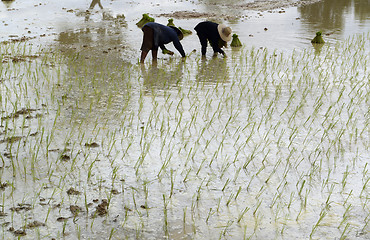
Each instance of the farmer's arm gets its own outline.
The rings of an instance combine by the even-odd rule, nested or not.
[[[163,54],[167,54],[171,55],[175,54],[173,52],[167,49],[166,49],[164,45],[160,45],[159,47],[161,48]]]
[[[219,45],[219,40],[221,39],[217,38],[212,38],[210,42],[214,52],[216,53],[220,53],[224,55],[225,55],[225,52],[221,49]]]
[[[185,53],[178,37],[176,31],[171,28],[167,26],[160,26],[160,28],[158,36],[158,44],[161,48],[162,50],[165,49],[164,45],[168,43],[173,42],[173,43],[175,47],[180,53],[182,57],[185,57]]]
[[[173,43],[176,49],[178,50],[182,57],[185,57],[185,53],[179,39],[178,38],[174,40],[173,39]]]

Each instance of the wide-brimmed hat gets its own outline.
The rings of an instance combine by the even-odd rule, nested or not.
[[[217,27],[219,34],[222,40],[226,42],[230,41],[232,37],[232,32],[231,28],[226,26],[227,25],[221,24],[220,23]]]

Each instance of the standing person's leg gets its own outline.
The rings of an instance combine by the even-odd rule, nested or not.
[[[211,45],[215,56],[216,55],[218,54],[216,53],[220,53],[224,55],[225,57],[225,54],[223,50],[221,48],[224,46],[226,46],[226,42],[220,39],[218,40],[219,41],[215,40],[212,42],[210,42]]]
[[[145,26],[142,28],[143,34],[144,32],[143,38],[143,42],[141,48],[142,53],[141,51],[140,63],[144,63],[144,61],[147,55],[150,50],[153,50],[154,40],[154,33],[152,28]]]
[[[152,59],[153,63],[155,61],[157,61],[158,47],[154,47],[153,45],[152,52]]]
[[[200,32],[197,32],[197,34],[201,44],[201,51],[203,56],[206,55],[206,51],[208,43],[207,42],[207,37],[205,36],[206,35]]]
[[[148,53],[148,51],[142,50],[140,59],[140,63],[144,63],[144,61]]]

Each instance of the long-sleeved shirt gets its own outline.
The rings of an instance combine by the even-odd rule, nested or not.
[[[176,32],[173,28],[160,24],[154,22],[150,22],[144,25],[145,26],[152,28],[154,33],[154,47],[158,48],[164,46],[164,44],[169,44],[167,43],[173,42],[174,47],[178,50],[182,57],[185,57],[185,53],[181,44],[178,36]]]
[[[207,46],[207,40],[209,41],[215,53],[217,52],[223,54],[224,54],[224,51],[220,48],[219,43],[219,41],[223,41],[220,36],[217,28],[219,24],[213,22],[207,21],[205,21],[200,23],[194,28],[200,40],[202,47],[202,55],[205,55]]]

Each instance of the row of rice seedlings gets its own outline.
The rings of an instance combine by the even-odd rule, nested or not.
[[[302,87],[306,87],[306,89],[301,89],[295,90],[292,83],[280,82],[276,89],[287,89],[289,94],[289,98],[278,100],[283,96],[280,91],[275,92],[279,94],[274,97],[275,101],[265,101],[269,104],[265,116],[260,117],[261,120],[252,124],[248,122],[245,127],[236,128],[245,130],[252,126],[249,130],[257,129],[256,133],[260,133],[263,130],[269,129],[265,135],[260,136],[252,134],[255,138],[253,139],[257,144],[254,151],[250,152],[256,152],[258,156],[271,147],[273,142],[270,138],[285,139],[279,141],[279,148],[283,148],[287,147],[289,149],[280,149],[272,148],[279,155],[288,156],[289,157],[284,160],[289,162],[287,162],[282,170],[277,171],[276,166],[271,169],[276,169],[269,175],[267,182],[270,182],[274,174],[281,171],[283,172],[283,177],[286,178],[291,172],[291,166],[295,169],[292,174],[297,177],[297,181],[300,182],[297,195],[301,196],[301,204],[298,204],[301,208],[298,212],[298,217],[302,212],[302,206],[304,207],[303,211],[305,212],[309,203],[309,197],[314,191],[306,187],[313,184],[322,173],[329,173],[330,176],[332,165],[336,169],[337,167],[336,162],[339,157],[341,157],[343,146],[337,141],[341,141],[345,133],[343,126],[338,134],[331,138],[332,134],[328,135],[332,130],[330,129],[335,129],[338,122],[336,117],[330,120],[332,123],[327,125],[325,120],[320,127],[315,129],[313,124],[317,122],[317,119],[321,118],[321,114],[328,105],[324,105],[324,99],[333,104],[331,108],[339,106],[336,102],[332,102],[332,97],[323,92],[319,96],[315,97],[316,93],[312,90],[318,87],[325,91],[328,89],[335,93],[336,86],[325,82],[316,82],[317,79],[307,74],[313,69],[308,65],[302,65],[301,71],[306,74],[305,79],[301,78],[298,79],[298,84],[302,85]],[[220,131],[220,125],[223,126],[217,122],[224,120],[221,118],[214,118],[218,113],[222,112],[218,106],[221,106],[220,101],[225,105],[229,103],[222,98],[219,101],[220,95],[215,91],[219,91],[219,88],[213,92],[204,85],[199,85],[197,82],[196,85],[192,85],[188,88],[196,89],[197,95],[192,99],[183,99],[184,95],[179,93],[179,98],[174,102],[167,104],[168,100],[165,99],[164,109],[165,107],[164,116],[162,122],[161,135],[163,143],[161,148],[161,152],[165,152],[164,149],[167,144],[172,142],[167,140],[167,136],[183,136],[178,139],[185,139],[184,145],[189,150],[178,149],[172,150],[173,153],[178,152],[188,152],[185,156],[188,160],[185,161],[188,170],[183,171],[186,182],[195,181],[189,177],[191,173],[191,169],[195,169],[195,173],[194,176],[205,176],[201,174],[206,162],[212,154],[205,156],[200,153],[198,159],[197,163],[195,159],[197,154],[194,152],[206,149],[207,150],[212,143],[213,140],[217,138],[211,137],[207,139],[203,136],[207,136],[207,129],[212,126],[212,134],[218,136],[220,132],[225,133],[224,131]],[[256,75],[264,73],[268,77],[259,82],[255,81],[247,93],[251,93],[254,98],[257,102],[260,98],[259,105],[265,107],[264,103],[265,99],[268,99],[268,95],[272,94],[269,88],[263,87],[264,85],[268,87],[269,81],[271,76],[268,75],[266,69],[266,73],[263,72]],[[205,120],[193,120],[195,116],[200,116],[197,114],[192,114],[187,118],[183,117],[184,112],[187,114],[191,114],[192,106],[202,106],[198,109],[204,109],[203,118],[212,120],[212,122],[217,119],[216,124],[202,125],[204,126],[199,128],[199,127]],[[189,128],[189,124],[194,122],[198,123],[196,131],[194,131],[196,137],[193,145],[189,147],[189,143],[184,136],[185,131],[191,133],[186,137],[192,136],[192,128]],[[314,112],[312,116],[308,115],[305,125],[309,123],[307,130],[301,132],[301,128],[305,129],[305,126],[300,123],[302,119],[296,117],[305,112],[303,110],[310,112],[310,111]],[[213,155],[219,157],[223,150],[224,141],[225,137],[218,137],[218,142],[216,143],[217,147]],[[258,176],[265,172],[268,168],[264,164],[259,167],[254,161],[252,165],[246,165],[246,168],[252,167],[258,167],[258,170],[254,173]],[[225,172],[231,166],[228,162],[228,157],[224,158],[222,154],[220,158],[227,161],[220,165],[219,164],[221,172]],[[270,121],[274,112],[280,115],[281,120],[272,121],[273,126],[266,127],[262,124],[270,123]],[[166,122],[163,125],[163,121],[169,121],[168,113],[174,113],[175,124],[169,124]],[[307,148],[302,148],[296,149],[300,146],[294,141],[302,141],[303,138],[305,142],[309,142]],[[262,159],[262,163],[269,164],[274,164],[273,160],[269,160],[269,154],[266,154]],[[159,172],[162,173],[164,168],[170,168],[170,163],[166,160],[160,168]],[[294,192],[290,192],[289,196],[289,207],[294,203]],[[230,183],[229,177],[223,185],[221,192],[225,192],[225,191]],[[307,161],[313,161],[311,165],[315,168],[308,168],[310,169],[307,175],[305,171],[307,165]],[[322,64],[320,60],[329,58],[329,56],[320,57],[314,56],[314,59],[317,59],[317,64]],[[329,177],[322,184],[323,190],[332,181]],[[197,191],[196,198],[198,202],[201,198],[202,186]],[[225,129],[229,129],[230,122],[233,119],[229,117],[230,121],[222,122],[224,123]],[[309,57],[310,53],[306,52],[303,52],[303,59],[307,58],[311,62],[312,62]],[[279,104],[283,103],[285,101],[292,106],[282,108]],[[171,131],[171,126],[175,126],[172,134],[164,134],[163,131]],[[233,195],[232,192],[228,198],[226,206],[229,206]],[[307,105],[307,101],[313,101],[313,107],[311,110]],[[284,186],[291,185],[286,181],[282,181],[279,186]],[[329,147],[324,154],[324,158],[320,157],[325,148],[324,145]],[[179,131],[179,127],[183,121],[186,121],[182,124],[184,131]],[[273,78],[271,82],[275,85],[279,82]],[[256,196],[262,196],[264,192],[260,190]],[[200,99],[199,92],[202,92],[206,95]],[[290,80],[285,77],[279,76],[277,77],[283,80]],[[261,113],[254,111],[254,116],[260,116]],[[241,136],[237,131],[233,136],[238,136],[240,140]],[[212,104],[213,99],[218,99],[217,104]],[[246,102],[251,105],[252,99],[251,97]],[[246,87],[240,84],[239,89],[246,89]],[[363,101],[359,104],[363,112]],[[249,159],[256,159],[256,157],[252,154]],[[293,100],[299,97],[301,97],[297,103]],[[338,71],[339,69],[333,67],[332,71]],[[262,200],[256,205],[261,207]],[[296,94],[303,91],[303,95],[296,95]],[[328,54],[333,54],[329,48],[328,50]],[[228,96],[226,98],[231,100],[233,96]],[[314,155],[309,154],[308,156],[306,152],[312,152]],[[278,69],[282,66],[273,66],[273,67]],[[281,121],[285,119],[288,119],[287,123]],[[178,109],[184,109],[183,112],[179,112]],[[258,144],[258,139],[264,140]],[[254,216],[259,211],[257,207]],[[271,55],[272,60],[277,56]],[[252,63],[252,67],[255,67],[256,63]],[[170,94],[177,94],[173,90]],[[308,181],[310,185],[305,185],[306,181]],[[284,187],[290,191],[291,187]],[[184,88],[182,85],[176,89]],[[227,94],[228,92],[224,90],[223,94]],[[173,190],[170,190],[172,197],[173,195]],[[187,107],[182,106],[187,102]],[[208,166],[213,167],[213,162]],[[242,92],[240,99],[244,97]],[[159,127],[154,126],[154,129],[158,129]],[[239,151],[244,148],[238,147]],[[333,165],[329,162],[334,160]],[[235,106],[233,102],[229,105]],[[233,171],[239,173],[241,170]],[[211,109],[218,109],[212,112]],[[288,69],[283,69],[286,71],[291,71]],[[329,155],[334,154],[334,158]],[[324,162],[326,157],[328,162]],[[303,180],[306,175],[307,180]],[[277,197],[274,199],[279,199],[282,197]],[[323,67],[322,72],[326,71]],[[346,102],[341,101],[342,105]],[[231,83],[232,87],[237,85],[232,85],[234,83]],[[184,96],[190,96],[188,93]],[[313,137],[309,135],[314,133]],[[247,155],[245,152],[241,155]],[[166,148],[171,151],[170,147]],[[266,59],[266,57],[262,57],[262,59]],[[151,117],[155,114],[151,113]],[[201,147],[205,145],[205,149]],[[226,174],[221,174],[219,175],[223,176]],[[254,53],[250,56],[255,56]],[[164,125],[168,128],[163,128]],[[296,159],[300,160],[297,163]],[[154,166],[151,163],[151,168]],[[175,118],[177,114],[179,117]],[[245,147],[247,145],[240,145]],[[326,200],[328,204],[330,201]],[[280,65],[277,61],[276,64]],[[236,155],[239,156],[240,152]],[[300,153],[301,157],[297,154]],[[267,56],[266,53],[262,53]],[[284,66],[284,63],[280,64]],[[300,75],[300,72],[296,73]],[[330,78],[326,80],[330,81]],[[238,105],[241,105],[239,101]],[[286,155],[286,151],[288,151],[287,155]],[[169,152],[170,156],[172,156],[170,152]],[[277,162],[281,164],[281,161]],[[192,164],[195,167],[191,167]],[[300,219],[299,217],[294,219]],[[294,56],[292,58],[294,61]],[[340,176],[341,174],[336,175]],[[359,81],[361,81],[360,77]],[[230,174],[232,174],[232,170]]]
[[[55,180],[55,176],[61,180],[58,185],[62,190],[66,184],[63,182],[67,176],[74,172],[78,153],[74,156],[73,149],[63,151],[68,153],[57,155],[60,160],[54,158],[55,154],[49,154],[55,150],[61,151],[51,147],[60,146],[60,139],[55,140],[55,135],[58,135],[60,129],[58,125],[60,117],[60,98],[54,101],[55,88],[50,92],[51,96],[47,96],[45,93],[36,95],[28,94],[30,99],[35,99],[36,107],[29,107],[25,110],[18,111],[18,105],[28,104],[28,101],[19,98],[28,95],[22,92],[19,96],[17,95],[24,84],[26,90],[29,85],[36,92],[47,91],[56,85],[52,78],[54,73],[47,75],[48,66],[40,65],[36,63],[14,65],[10,64],[5,66],[9,68],[20,68],[19,72],[13,70],[4,72],[12,72],[11,80],[15,80],[12,82],[5,82],[2,86],[2,91],[7,93],[2,95],[4,100],[2,102],[5,106],[2,108],[11,110],[2,112],[2,121],[12,133],[5,133],[4,141],[9,152],[8,157],[11,163],[14,177],[12,182],[13,190],[19,188],[19,184],[16,183],[17,179],[22,179],[28,184],[30,175],[34,181],[45,182],[41,179],[48,179],[52,186],[54,186]],[[60,174],[59,170],[67,170],[67,168],[60,169],[60,164],[70,159],[72,163],[70,170]],[[69,146],[70,137],[74,135],[75,128],[72,128],[70,133],[66,133],[66,139],[65,146]],[[53,114],[55,118],[46,119],[41,117],[41,114]],[[44,102],[40,104],[38,98],[48,103],[47,109],[45,110]],[[12,103],[13,109],[7,107],[15,98],[15,104]],[[6,168],[8,167],[8,159],[3,161]],[[49,219],[50,206],[47,215],[45,222]],[[55,113],[53,104],[57,104],[57,110]],[[6,80],[11,79],[5,75],[1,75]],[[32,114],[34,112],[41,112],[39,116],[35,117],[36,113]],[[37,72],[33,74],[28,72],[30,69]],[[10,196],[13,198],[15,191],[11,191]],[[22,136],[16,137],[19,132],[19,128]],[[58,84],[63,79],[57,79]],[[28,195],[26,190],[22,195]],[[9,177],[5,174],[4,179]],[[26,75],[28,78],[21,78]],[[22,121],[17,120],[22,117]],[[52,199],[55,191],[54,190],[51,199]],[[10,95],[14,93],[15,97]],[[10,204],[4,205],[4,208]],[[34,64],[32,67],[28,66]],[[47,163],[45,166],[45,159]],[[64,100],[62,95],[62,101]]]
[[[61,214],[71,215],[62,209],[70,205],[85,206],[86,211],[73,214],[73,221],[65,220],[59,229],[59,237],[68,234],[94,234],[94,229],[103,228],[104,224],[94,211],[93,218],[86,218],[87,225],[79,221],[78,215],[89,216],[89,201],[95,198],[107,198],[109,212],[116,210],[124,213],[116,218],[111,214],[104,216],[105,220],[119,219],[117,224],[111,221],[107,237],[133,229],[135,233],[125,233],[142,237],[166,235],[170,238],[177,226],[176,222],[183,222],[183,235],[190,234],[194,237],[212,237],[261,238],[275,234],[282,237],[296,236],[299,225],[313,226],[301,231],[301,237],[316,237],[324,234],[326,217],[332,212],[334,203],[346,202],[343,208],[334,209],[343,212],[337,231],[338,237],[353,236],[357,232],[366,233],[368,226],[368,179],[365,171],[362,175],[354,175],[358,168],[364,167],[368,150],[366,107],[368,92],[360,89],[368,86],[357,82],[365,81],[368,75],[366,49],[348,51],[356,56],[358,71],[347,71],[345,61],[338,55],[339,47],[323,49],[319,56],[309,51],[295,52],[289,57],[259,49],[247,49],[239,56],[228,60],[212,59],[199,65],[200,59],[187,63],[168,62],[147,68],[153,73],[138,80],[137,76],[144,70],[128,66],[129,77],[118,73],[121,68],[113,69],[116,74],[104,76],[108,63],[104,61],[99,68],[91,65],[76,56],[67,61],[68,71],[51,69],[51,76],[45,69],[45,65],[38,66],[39,71],[29,78],[15,78],[26,83],[32,104],[46,104],[43,108],[50,115],[31,120],[38,123],[23,141],[7,142],[7,150],[17,158],[5,159],[6,164],[13,163],[13,175],[32,185],[39,181],[50,186],[52,190],[40,188],[40,196],[44,194],[52,201],[62,202],[59,211],[50,210],[50,206],[43,209],[46,224]],[[27,132],[26,122],[3,118],[8,129],[6,136],[17,136],[19,129]],[[1,100],[6,107],[22,105],[24,100],[16,102],[17,84],[8,87],[15,96],[9,94]],[[13,200],[20,184],[2,173],[2,181],[10,181],[15,186],[10,196]],[[86,192],[85,196],[66,194],[71,185]],[[352,206],[360,206],[364,213],[354,219]],[[28,171],[28,156],[33,156],[32,168]],[[121,197],[112,193],[121,184]],[[164,227],[154,232],[147,232],[159,224]],[[369,36],[363,36],[349,41],[364,41]],[[8,197],[3,197],[5,210],[9,204]],[[354,78],[336,78],[344,73]],[[9,116],[13,111],[8,109],[2,116]],[[109,87],[105,92],[101,91],[103,83]],[[13,212],[11,217],[25,218]],[[173,67],[177,74],[165,69]],[[33,131],[38,131],[37,137],[31,136]],[[87,72],[93,66],[94,75]],[[352,188],[351,199],[346,195]],[[76,59],[81,63],[73,68]],[[260,228],[272,229],[263,233]],[[56,82],[64,88],[54,87]],[[60,143],[64,144],[63,150],[59,149]],[[219,69],[211,68],[216,63]],[[125,94],[116,94],[124,89]],[[348,145],[349,140],[357,143]]]

